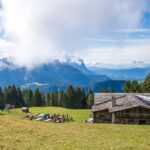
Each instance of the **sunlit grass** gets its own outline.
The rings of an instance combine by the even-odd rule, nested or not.
[[[33,115],[41,113],[47,113],[54,114],[52,113],[58,114],[62,114],[67,115],[67,114],[71,117],[72,117],[74,121],[79,122],[84,122],[82,121],[88,118],[92,115],[91,110],[85,109],[69,109],[57,107],[32,107],[34,108],[30,108],[30,115]],[[6,113],[12,115],[18,116],[20,117],[25,115],[21,112],[21,109],[16,109],[12,110]]]
[[[34,108],[30,109],[32,114],[43,113],[61,113],[68,114],[73,117],[75,121],[70,123],[59,124],[47,123],[32,121],[21,119],[22,115],[21,110],[19,109],[14,110],[8,113],[0,112],[0,150],[31,150],[150,150],[150,126],[140,126],[132,125],[134,126],[123,125],[101,124],[88,124],[82,123],[82,120],[90,116],[90,110],[74,110],[59,108],[55,108],[49,107],[47,108]]]

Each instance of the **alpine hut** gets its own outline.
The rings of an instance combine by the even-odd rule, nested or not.
[[[150,124],[150,93],[129,93],[131,94],[123,93],[95,93],[94,96],[94,105],[92,106],[93,118],[95,123],[107,123],[126,124]]]

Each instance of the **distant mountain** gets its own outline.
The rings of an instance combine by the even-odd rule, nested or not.
[[[78,86],[84,87],[87,91],[90,86],[94,91],[95,92],[99,92],[102,88],[115,89],[117,93],[118,92],[121,92],[126,79],[127,80],[137,80],[142,81],[150,71],[150,67],[141,68],[119,69],[111,69],[96,67],[91,67],[87,68],[82,59],[80,59],[72,57],[67,57],[66,59],[62,61],[56,60],[50,63],[39,66],[31,70],[26,69],[28,68],[23,67],[21,68],[16,66],[9,60],[5,58],[4,59],[0,59],[0,86],[5,86],[14,84],[21,87],[22,88],[27,88],[34,89],[38,87],[40,89],[44,91],[48,91],[64,89],[69,85]]]
[[[71,66],[81,71],[86,74],[91,75],[95,75],[95,73],[88,69],[87,68],[83,60],[79,58],[71,57],[66,57],[66,58],[63,63]]]
[[[90,67],[88,68],[97,74],[105,75],[109,77],[114,80],[134,80],[143,81],[145,78],[150,72],[150,67],[148,66],[144,67],[141,67],[125,69],[110,69],[104,68],[94,67]]]
[[[0,70],[2,70],[7,68],[11,69],[16,67],[15,66],[12,62],[11,64],[11,60],[7,58],[4,58],[0,59]]]
[[[5,86],[14,84],[18,86],[19,86],[23,84],[24,84],[24,80],[26,72],[26,69],[24,68],[12,69],[6,68],[2,70],[0,70],[0,86]]]
[[[89,78],[88,75],[87,75],[83,73],[79,70],[69,65],[58,62],[60,61],[55,61],[55,62],[40,66],[30,71],[26,74],[26,78],[25,81],[26,83],[31,82],[36,82],[45,83],[54,84],[58,86],[58,85],[60,86],[67,85],[71,84],[77,86],[75,85],[79,85],[84,86],[89,84],[93,82],[92,79]]]
[[[92,90],[96,92],[100,92],[103,88],[106,88],[110,90],[115,90],[117,92],[123,92],[123,89],[125,82],[124,80],[112,80],[108,81],[105,81],[94,84],[91,86]]]
[[[0,69],[0,86],[5,86],[9,85],[14,84],[23,88],[30,88],[34,89],[34,88],[38,87],[44,90],[60,89],[64,88],[69,85],[77,86],[79,85],[83,87],[87,87],[92,84],[98,82],[109,80],[111,79],[106,76],[102,75],[97,75],[88,70],[82,60],[80,60],[81,64],[70,62],[61,62],[57,60],[56,61],[46,64],[39,66],[31,70],[27,70],[27,69],[23,67],[21,68],[15,67],[11,64],[7,63],[7,67],[3,68]],[[1,60],[2,64],[6,64],[6,59],[5,61]]]

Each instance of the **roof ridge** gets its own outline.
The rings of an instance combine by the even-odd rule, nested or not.
[[[150,105],[150,101],[149,101],[145,99],[144,98],[144,97],[148,97],[148,96],[137,95],[133,95],[141,101],[147,104],[148,105]],[[141,96],[142,96],[142,97],[141,98]],[[150,97],[149,97],[149,98],[150,98]]]
[[[94,104],[96,106],[101,104],[106,103],[112,100],[113,99],[108,99],[108,100]],[[124,97],[128,95],[123,95],[119,97],[114,98],[116,99],[116,100]],[[112,94],[112,96],[113,96],[113,95]]]

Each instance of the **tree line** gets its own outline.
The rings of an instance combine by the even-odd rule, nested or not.
[[[123,90],[121,90],[125,93],[150,93],[150,73],[145,79],[145,80],[140,82],[136,80],[132,80],[126,81],[123,87]],[[104,88],[99,92],[104,93],[116,93],[115,89]]]
[[[36,107],[53,106],[57,106],[61,107],[78,109],[81,108],[89,108],[92,106],[94,99],[92,90],[89,89],[88,93],[86,94],[83,88],[79,87],[74,88],[72,85],[69,85],[66,90],[56,91],[44,93],[37,88],[36,90],[32,90],[28,89],[22,90],[14,85],[10,86],[8,86],[4,88],[0,88],[0,107],[1,109],[5,107],[6,104],[10,104],[15,106],[17,108],[25,106],[32,107]]]
[[[135,80],[127,81],[126,81],[123,91],[127,93],[150,93],[150,73],[145,79],[143,82],[139,82]]]
[[[36,90],[32,90],[28,89],[23,90],[18,87],[14,85],[10,86],[3,88],[0,87],[0,109],[4,108],[6,104],[10,104],[15,106],[16,107],[21,107],[25,106],[32,107],[56,106],[68,108],[72,108],[76,109],[83,108],[89,108],[93,105],[94,99],[93,93],[91,89],[90,88],[87,94],[86,93],[83,88],[79,87],[74,87],[71,85],[68,86],[66,90],[56,91],[44,93],[37,88]],[[135,80],[131,81],[126,81],[125,86],[124,84],[123,92],[128,93],[150,93],[150,73],[143,82],[139,82]],[[110,90],[106,88],[105,88],[100,92],[111,93],[115,93],[115,90]]]

